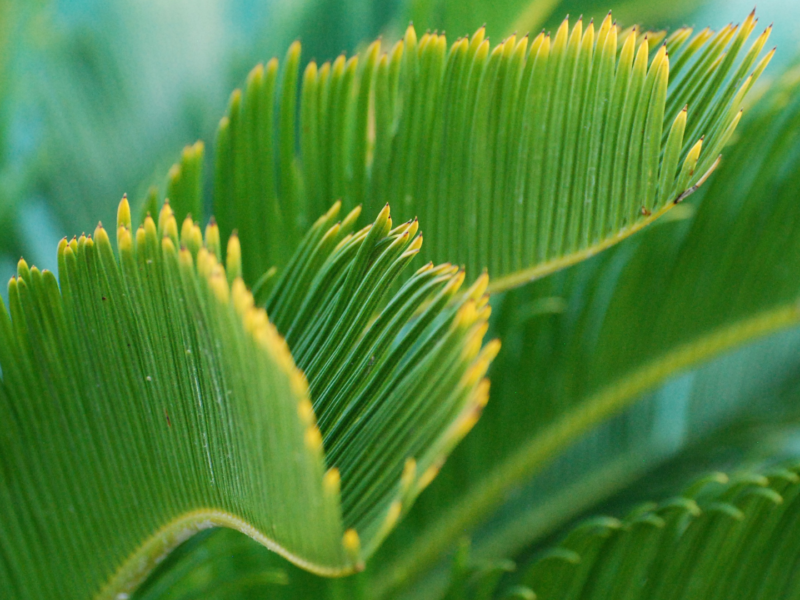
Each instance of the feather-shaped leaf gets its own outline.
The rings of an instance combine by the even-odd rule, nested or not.
[[[133,233],[127,200],[119,208],[116,257],[105,229],[58,246],[60,280],[21,261],[9,287],[9,312],[0,309],[0,508],[0,596],[7,598],[124,598],[171,549],[198,531],[216,526],[235,528],[309,570],[330,576],[357,570],[437,472],[446,455],[477,420],[489,394],[484,374],[498,347],[494,342],[481,349],[488,313],[485,275],[463,293],[464,271],[450,265],[421,267],[386,301],[383,297],[423,243],[414,220],[394,227],[386,205],[372,225],[354,232],[358,209],[338,222],[338,203],[315,223],[268,296],[269,319],[242,283],[238,237],[230,236],[226,268],[222,267],[219,231],[213,220],[204,233],[188,218],[180,231],[171,208],[165,203],[157,223],[150,217]]]
[[[503,341],[505,351],[499,356],[492,375],[494,400],[479,426],[448,462],[442,475],[395,537],[396,543],[384,546],[375,576],[377,588],[388,595],[416,574],[428,570],[432,560],[464,535],[465,529],[484,521],[504,504],[512,514],[535,502],[509,501],[509,495],[582,436],[674,378],[768,335],[798,330],[800,307],[800,227],[797,210],[800,99],[795,68],[776,86],[729,155],[699,205],[690,202],[645,235],[576,268],[494,298],[496,333]],[[773,386],[797,374],[798,335],[794,333],[779,340],[766,361],[744,355],[728,364],[737,371],[726,379],[741,386],[770,372]],[[525,538],[520,524],[507,515],[486,535],[495,551]],[[733,399],[719,386],[718,406]],[[475,541],[476,555],[482,552],[480,534]],[[717,392],[697,390],[701,399]],[[711,384],[699,377],[696,385]]]
[[[347,209],[360,204],[372,212],[388,201],[407,219],[418,215],[434,235],[426,256],[463,264],[473,273],[487,267],[497,291],[540,277],[605,249],[663,215],[706,180],[738,122],[741,102],[773,54],[758,59],[771,30],[767,29],[748,49],[744,45],[757,25],[753,13],[738,27],[728,26],[717,32],[679,29],[661,44],[662,35],[644,34],[635,28],[621,32],[609,15],[600,26],[562,23],[553,37],[543,33],[533,39],[510,37],[492,49],[481,28],[471,39],[460,38],[448,48],[445,36],[427,33],[418,39],[412,26],[392,49],[383,50],[377,41],[358,56],[306,67],[296,108],[300,45],[290,47],[282,71],[275,59],[252,70],[243,91],[236,90],[218,130],[214,205],[224,236],[238,226],[245,251],[244,278],[253,282],[272,264],[285,264],[287,249],[309,218],[339,198]]]
[[[800,582],[797,577],[798,538],[794,535],[800,518],[800,479],[796,469],[780,468],[762,475],[746,474],[729,479],[722,474],[714,474],[697,482],[680,497],[640,507],[621,520],[610,518],[591,519],[575,527],[558,546],[541,554],[522,579],[539,598],[564,600],[604,598],[662,600],[673,598],[710,600],[791,598],[800,593]]]

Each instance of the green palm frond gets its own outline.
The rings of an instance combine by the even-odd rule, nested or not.
[[[214,207],[224,236],[238,227],[244,250],[244,279],[254,282],[269,266],[285,264],[287,252],[311,215],[318,214],[336,198],[348,209],[358,205],[375,212],[388,201],[406,218],[420,217],[433,235],[425,255],[465,265],[472,274],[488,267],[495,291],[517,285],[583,259],[615,243],[663,215],[706,180],[738,122],[743,99],[773,55],[758,59],[770,33],[769,27],[747,50],[744,45],[757,24],[753,13],[738,27],[730,25],[717,32],[679,29],[661,43],[662,35],[619,29],[609,15],[598,28],[563,22],[552,39],[543,33],[533,39],[510,37],[492,49],[481,28],[471,39],[461,38],[448,47],[444,35],[426,33],[419,39],[411,26],[401,41],[385,52],[377,41],[358,56],[306,67],[298,95],[300,44],[290,47],[282,71],[276,59],[253,70],[243,91],[235,90],[218,132],[215,163]]]
[[[664,223],[640,242],[546,281],[538,281],[501,298],[497,330],[517,349],[498,364],[503,405],[454,461],[430,501],[404,533],[409,543],[356,583],[375,597],[391,597],[506,501],[509,494],[572,443],[670,377],[756,338],[800,323],[796,271],[800,261],[793,195],[794,126],[799,104],[770,109],[773,123],[754,139],[766,161],[753,166],[734,154],[736,191],[712,195],[678,235],[673,226],[692,211],[675,207],[708,179],[739,122],[743,100],[773,56],[763,52],[771,28],[745,47],[756,26],[755,15],[717,32],[680,29],[670,35],[618,28],[609,15],[598,28],[563,22],[554,35],[506,39],[493,49],[482,30],[449,46],[443,34],[408,31],[392,49],[375,42],[357,56],[301,69],[300,44],[291,45],[282,69],[276,59],[253,70],[243,91],[234,91],[214,147],[213,202],[220,226],[212,220],[203,234],[192,218],[203,214],[204,145],[188,146],[167,177],[169,202],[134,229],[127,200],[119,206],[115,252],[106,229],[59,244],[57,276],[20,262],[0,315],[0,597],[126,598],[179,544],[202,530],[224,526],[245,534],[309,572],[332,577],[358,572],[438,473],[453,449],[481,417],[489,396],[488,369],[500,349],[497,340],[484,345],[491,309],[486,291],[509,289],[588,258],[656,221]],[[744,512],[736,485],[719,492],[710,502]],[[481,574],[484,582],[496,582],[507,565],[498,563]],[[232,548],[223,538],[208,535],[206,548]],[[264,571],[269,585],[284,582],[281,570]],[[378,218],[365,228],[355,227],[362,211]],[[243,545],[234,549],[236,561],[255,556]],[[772,195],[757,187],[766,180],[779,182]],[[529,587],[510,589],[509,597],[528,598]],[[429,229],[424,253],[417,215]]]
[[[168,203],[161,210],[157,224],[149,216],[134,234],[127,200],[119,208],[116,257],[105,229],[59,245],[59,278],[21,262],[9,285],[9,311],[0,310],[0,453],[3,457],[0,473],[0,596],[12,598],[117,598],[131,591],[167,552],[198,531],[218,525],[237,529],[309,570],[333,576],[358,569],[437,472],[447,454],[477,420],[489,394],[485,373],[498,347],[496,341],[481,349],[488,315],[485,274],[463,293],[464,271],[448,265],[420,267],[386,302],[382,297],[422,246],[415,220],[394,227],[387,205],[372,225],[356,231],[357,209],[338,222],[338,203],[315,223],[269,295],[269,319],[242,283],[238,237],[228,240],[227,267],[222,267],[219,231],[213,220],[202,237],[200,228],[187,218],[180,231]]]
[[[640,506],[622,520],[607,517],[591,519],[575,527],[557,547],[543,553],[521,578],[536,594],[536,598],[557,600],[608,598],[628,600],[704,599],[751,600],[795,597],[800,590],[797,574],[798,538],[794,535],[800,516],[800,478],[796,467],[776,469],[765,474],[745,474],[730,478],[718,472],[697,482],[681,496],[658,503]]]
[[[697,419],[708,418],[712,406],[728,413],[755,399],[745,397],[736,402],[723,381],[747,390],[752,380],[765,380],[761,388],[765,394],[797,374],[800,278],[800,223],[796,213],[800,166],[800,100],[796,67],[763,99],[699,203],[687,203],[640,238],[563,273],[493,298],[493,334],[503,340],[504,350],[492,368],[493,399],[479,426],[451,458],[442,474],[395,537],[397,543],[384,546],[374,574],[376,587],[391,597],[391,592],[430,568],[433,559],[455,543],[467,528],[476,527],[504,507],[503,519],[476,533],[475,550],[479,556],[488,546],[503,551],[525,539],[523,520],[512,515],[540,510],[532,490],[527,502],[510,502],[507,497],[588,432],[618,415],[674,379],[718,360],[733,351],[782,332],[782,338],[728,364],[734,372],[706,378],[701,373],[678,382]],[[619,444],[618,429],[608,443]]]

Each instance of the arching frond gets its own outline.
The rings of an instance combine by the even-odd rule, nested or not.
[[[732,386],[765,394],[798,374],[800,302],[800,222],[797,217],[797,191],[800,186],[800,100],[796,67],[764,98],[712,182],[703,190],[701,203],[687,203],[632,244],[626,244],[573,269],[494,298],[496,333],[503,341],[504,351],[493,366],[493,400],[479,426],[448,462],[445,470],[396,538],[410,543],[384,546],[375,576],[376,586],[387,597],[413,577],[429,569],[433,558],[457,542],[467,528],[477,527],[474,553],[508,551],[536,532],[524,529],[521,514],[543,510],[539,488],[527,488],[511,501],[509,495],[541,471],[581,437],[669,383],[677,383],[680,394],[671,389],[686,404],[687,418],[717,422],[708,416],[712,405],[719,416],[739,409]],[[695,371],[732,352],[781,333],[768,354],[763,346],[752,355],[742,355],[727,365],[731,372],[711,378]],[[479,525],[502,508],[502,516],[481,529]],[[619,444],[619,428],[609,435],[608,445]],[[553,513],[537,512],[542,519],[553,518]],[[642,426],[634,417],[626,427]],[[610,482],[596,479],[597,490]],[[745,396],[740,403],[754,402]]]
[[[391,50],[376,42],[359,55],[322,64],[309,63],[299,85],[300,45],[290,47],[282,71],[275,59],[252,70],[243,91],[235,90],[218,132],[215,165],[214,205],[224,236],[238,226],[245,251],[244,278],[254,282],[271,264],[284,264],[293,240],[309,218],[338,198],[347,209],[360,204],[372,212],[388,201],[406,218],[421,217],[433,235],[425,255],[466,265],[471,273],[488,267],[495,289],[509,288],[586,258],[651,223],[704,182],[737,124],[743,99],[773,55],[758,58],[769,36],[769,28],[747,49],[745,43],[757,25],[753,13],[739,26],[726,26],[718,32],[679,29],[660,44],[661,35],[619,29],[609,15],[599,27],[564,21],[553,36],[511,37],[492,48],[481,30],[448,46],[445,36],[427,32],[419,40],[412,26]]]
[[[387,205],[372,225],[354,232],[357,209],[338,222],[338,203],[315,223],[269,295],[269,314],[257,306],[242,280],[238,237],[228,241],[226,267],[222,266],[219,230],[212,221],[204,233],[188,218],[179,230],[171,208],[165,203],[157,223],[150,217],[133,233],[127,200],[120,204],[116,256],[105,228],[98,226],[93,235],[61,242],[58,253],[60,280],[21,261],[9,285],[9,312],[0,309],[0,507],[0,596],[11,598],[124,598],[172,548],[198,531],[216,526],[235,528],[309,570],[332,576],[357,570],[437,472],[447,454],[477,420],[489,394],[485,373],[497,349],[496,341],[481,349],[489,311],[485,275],[461,293],[464,271],[448,265],[420,267],[388,300],[384,296],[423,243],[414,220],[394,227]]]
[[[695,483],[683,496],[637,508],[624,519],[604,518],[591,519],[575,527],[557,547],[543,553],[522,578],[536,594],[536,598],[565,600],[576,599],[615,598],[627,600],[703,599],[750,600],[794,597],[800,590],[797,574],[798,538],[794,535],[800,515],[800,482],[796,468],[774,470],[763,475],[744,475],[730,479],[720,473]]]

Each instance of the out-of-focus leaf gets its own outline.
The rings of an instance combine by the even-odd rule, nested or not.
[[[483,559],[500,555],[514,555],[533,541],[537,541],[587,509],[647,474],[661,472],[661,465],[678,451],[687,453],[686,462],[694,458],[694,475],[711,468],[729,468],[731,457],[741,459],[744,452],[755,444],[744,435],[749,429],[759,428],[762,449],[774,451],[767,443],[769,427],[779,430],[800,415],[796,407],[797,392],[793,389],[800,381],[800,375],[794,375],[800,343],[800,332],[793,330],[761,340],[722,357],[703,367],[673,378],[656,391],[648,394],[624,412],[604,422],[570,447],[533,479],[513,492],[502,509],[476,530],[473,542],[476,558]],[[729,456],[715,456],[710,445],[726,449]]]
[[[778,468],[759,475],[746,473],[730,478],[718,472],[696,482],[680,497],[641,506],[624,519],[602,518],[591,519],[573,529],[557,547],[541,554],[522,579],[542,599],[607,598],[661,600],[669,598],[702,599],[765,599],[794,597],[800,590],[797,573],[800,544],[794,535],[800,515],[800,479],[796,469]]]
[[[203,169],[204,147],[203,142],[196,142],[195,144],[185,147],[182,153],[180,162],[175,164],[169,171],[168,178],[167,197],[178,221],[182,222],[189,216],[194,216],[197,220],[203,216]]]
[[[12,164],[10,133],[12,122],[12,99],[15,89],[19,84],[24,70],[16,62],[22,41],[25,37],[24,14],[27,7],[20,6],[11,0],[0,0],[0,224],[4,229],[4,234],[0,238],[0,253],[12,252],[20,248],[22,244],[17,230],[12,226],[16,217],[23,177],[18,164]]]
[[[410,20],[420,29],[435,29],[457,35],[467,34],[486,23],[492,36],[506,36],[516,33],[537,32],[543,28],[557,29],[560,19],[565,13],[574,16],[582,15],[586,23],[592,18],[599,23],[611,7],[618,21],[626,27],[642,22],[654,27],[678,26],[683,24],[686,17],[704,5],[709,4],[711,0],[677,0],[673,2],[643,2],[639,0],[622,0],[611,4],[594,0],[509,0],[499,3],[492,0],[409,0],[403,14],[406,22]]]
[[[517,32],[521,35],[529,31],[537,32],[551,16],[558,13],[562,16],[570,11],[570,7],[563,7],[565,3],[560,0],[510,0],[500,3],[489,0],[467,0],[460,2],[453,0],[408,0],[404,15],[406,22],[411,21],[421,30],[434,29],[456,36],[467,35],[483,24],[488,24],[491,36],[505,36]],[[515,28],[517,24],[522,24],[521,28]]]
[[[162,3],[150,1],[132,3],[78,1],[70,3],[53,3],[42,12],[30,63],[32,68],[25,81],[28,93],[23,99],[33,105],[40,128],[37,132],[38,160],[32,192],[43,194],[61,227],[71,230],[88,230],[99,220],[113,223],[115,206],[112,200],[126,193],[137,203],[156,174],[163,174],[180,146],[207,133],[213,122],[211,118],[224,103],[227,21],[223,3],[217,0]],[[193,18],[187,22],[181,16],[191,9]]]

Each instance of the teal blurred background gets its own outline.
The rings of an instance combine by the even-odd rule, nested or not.
[[[373,37],[396,38],[411,19],[420,31],[429,28],[447,31],[453,39],[486,24],[489,36],[498,39],[514,31],[536,30],[556,24],[567,14],[602,17],[610,8],[623,26],[639,22],[650,28],[672,28],[685,24],[717,27],[743,18],[752,8],[752,0],[623,0],[619,1],[575,0],[244,0],[0,0],[1,53],[0,73],[0,276],[12,276],[19,255],[44,268],[55,269],[55,248],[60,237],[92,230],[99,220],[113,220],[115,207],[124,192],[141,203],[150,184],[163,184],[167,169],[178,157],[183,146],[202,138],[209,146],[231,90],[241,83],[252,65],[282,53],[293,38],[303,41],[303,59],[329,60],[342,51],[351,52]],[[800,26],[800,3],[795,0],[768,0],[758,3],[760,23],[778,22],[772,38],[780,49],[767,74],[776,74],[797,52],[796,32]]]

